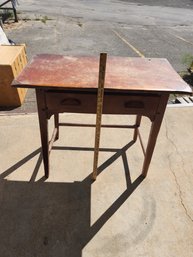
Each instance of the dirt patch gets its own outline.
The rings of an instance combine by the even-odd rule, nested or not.
[[[28,22],[24,20],[21,20],[17,22],[15,22],[11,20],[8,20],[10,21],[7,21],[3,24],[3,28],[6,30],[20,29],[21,28]]]

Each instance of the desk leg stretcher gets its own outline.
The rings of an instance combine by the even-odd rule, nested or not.
[[[55,126],[51,140],[49,142],[48,133],[48,120],[50,116],[48,117],[46,104],[45,97],[45,91],[40,89],[36,89],[36,93],[38,109],[39,122],[41,139],[42,148],[43,160],[45,171],[45,177],[48,178],[49,176],[49,156],[53,144],[59,137],[59,126],[73,126],[92,127],[96,125],[82,124],[77,124],[59,123],[59,113],[54,114],[54,124]],[[100,127],[112,127],[133,128],[134,130],[133,141],[136,142],[138,135],[141,144],[144,155],[144,159],[142,171],[142,176],[146,177],[148,170],[152,157],[156,142],[158,134],[160,129],[164,114],[166,108],[169,95],[165,94],[160,97],[160,103],[156,112],[153,117],[149,117],[152,123],[147,145],[146,150],[143,145],[141,135],[140,137],[139,129],[141,122],[142,115],[137,115],[136,118],[135,124],[131,126],[111,125],[103,125]],[[99,150],[98,147],[95,156],[95,162],[94,166],[95,168],[94,179],[96,179],[97,173],[96,171],[97,169],[98,154]],[[98,144],[99,147],[99,141]]]

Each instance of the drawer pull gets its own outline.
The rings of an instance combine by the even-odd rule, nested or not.
[[[143,109],[144,107],[144,103],[141,101],[127,101],[127,103],[126,101],[124,105],[125,107],[126,108],[136,108]]]
[[[81,105],[81,101],[79,99],[71,98],[68,98],[64,99],[59,103],[64,106],[64,105],[75,106],[80,106]]]

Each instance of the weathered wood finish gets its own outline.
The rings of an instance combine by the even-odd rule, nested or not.
[[[142,170],[142,174],[145,178],[146,177],[148,170],[152,157],[156,142],[157,138],[161,125],[162,121],[168,101],[169,95],[162,95],[161,98],[158,109],[155,116],[154,115],[154,120],[152,121],[151,128],[148,141],[147,147],[145,153],[145,157]]]
[[[40,128],[40,132],[42,147],[43,163],[44,161],[45,177],[48,178],[49,176],[49,153],[51,149],[49,149],[49,145],[48,130],[48,118],[46,110],[45,98],[45,94],[44,90],[38,89],[36,89],[36,94],[38,111],[39,123]]]
[[[142,148],[145,156],[142,173],[145,177],[151,160],[157,137],[166,106],[169,94],[165,93],[153,93],[149,94],[145,93],[130,93],[126,91],[125,92],[116,94],[107,92],[104,96],[103,114],[124,114],[128,115],[132,114],[137,115],[135,124],[132,126],[125,126],[125,127],[134,129],[134,133],[133,140],[136,141],[138,134],[138,129],[140,126],[142,116],[146,116],[152,121],[152,125],[147,148],[145,151],[143,146]],[[59,138],[59,126],[63,124],[59,124],[59,113],[63,112],[78,113],[96,113],[97,100],[97,96],[96,92],[86,91],[79,92],[78,90],[71,91],[59,90],[57,91],[44,88],[40,89],[36,88],[37,99],[42,146],[44,164],[45,168],[45,176],[49,177],[49,151],[51,150],[52,144],[49,148],[47,121],[54,114],[55,128],[54,139],[50,141],[53,142]],[[96,179],[96,173],[95,171],[93,178]],[[117,127],[116,126],[108,126],[110,127]],[[67,126],[72,124],[66,124]],[[47,146],[49,150],[47,152]]]
[[[191,89],[175,71],[166,59],[151,58],[109,57],[106,65],[105,88],[111,91],[122,90],[149,92],[178,92],[191,93]],[[45,54],[35,56],[22,74],[18,77],[14,83],[18,87],[24,87],[34,88],[38,87],[51,88],[79,89],[97,89],[98,85],[98,71],[99,57],[79,57],[56,55],[51,55]]]
[[[146,94],[148,93],[134,94],[126,91],[123,93],[112,93],[104,92],[104,99],[103,114],[135,114],[137,113],[141,115],[146,116],[150,118],[155,114],[155,111],[158,107],[161,95],[162,94]],[[70,112],[79,113],[96,113],[97,101],[97,93],[95,90],[86,92],[88,91],[78,92],[77,90],[69,92],[64,90],[59,90],[56,92],[51,90],[45,91],[46,103],[46,107],[50,113],[50,117],[54,113]]]
[[[30,64],[14,82],[12,86],[23,87],[36,88],[37,101],[44,166],[45,168],[45,176],[49,177],[49,154],[53,143],[59,136],[59,119],[59,113],[63,112],[86,113],[96,113],[97,97],[98,58],[92,57],[67,57],[55,55],[41,55],[35,57]],[[144,178],[147,174],[166,107],[168,98],[171,92],[191,93],[191,89],[176,73],[166,59],[147,59],[118,57],[108,58],[107,67],[107,71],[105,79],[104,101],[103,110],[103,114],[123,114],[127,115],[132,114],[136,114],[136,121],[134,125],[123,127],[134,128],[133,143],[137,140],[142,116],[146,116],[150,119],[152,123],[148,141],[147,148],[142,147],[145,156],[142,171]],[[49,145],[48,134],[48,119],[54,114],[55,128],[52,138]],[[140,141],[143,146],[142,141],[140,136]]]
[[[103,108],[104,90],[105,79],[106,65],[107,54],[106,53],[102,53],[100,54],[99,73],[98,86],[97,99],[96,118],[95,138],[94,154],[93,169],[92,177],[95,181],[96,180],[97,174],[98,163],[99,149],[100,141],[101,125]]]

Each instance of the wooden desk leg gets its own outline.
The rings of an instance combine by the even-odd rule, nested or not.
[[[45,177],[48,178],[49,176],[49,150],[48,131],[48,121],[46,113],[45,98],[44,91],[40,89],[36,89],[36,93],[38,112],[39,122],[40,130],[41,142],[42,146],[43,164],[44,162]]]
[[[55,141],[59,139],[59,114],[57,113],[58,114],[54,114],[54,118],[55,128],[57,129],[56,138],[55,136]]]
[[[137,126],[134,130],[133,141],[135,142],[137,140],[138,132],[138,128],[140,125],[142,116],[141,115],[137,115],[136,118],[135,126]]]
[[[159,107],[158,108],[156,116],[155,114],[155,118],[152,122],[151,128],[147,145],[144,162],[143,165],[142,174],[145,178],[146,177],[151,160],[155,146],[157,139],[158,134],[160,129],[164,114],[167,104],[169,95],[162,95],[160,101]]]

